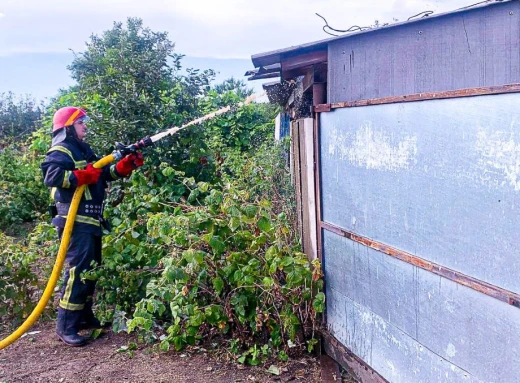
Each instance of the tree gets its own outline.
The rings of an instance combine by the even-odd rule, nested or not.
[[[240,99],[244,99],[249,96],[253,94],[254,90],[252,88],[248,88],[243,80],[236,80],[233,76],[232,78],[227,79],[220,84],[214,85],[214,90],[219,94],[223,94],[229,91],[234,92]]]
[[[178,74],[182,55],[174,54],[174,44],[169,40],[166,32],[155,32],[143,27],[142,19],[128,18],[125,29],[122,23],[115,23],[112,29],[104,32],[101,36],[92,35],[85,52],[78,53],[69,68],[78,84],[72,95],[76,102],[87,107],[94,120],[91,125],[95,136],[91,141],[94,146],[105,149],[115,141],[126,142],[134,142],[148,134],[179,124],[196,115],[198,98],[209,90],[209,84],[215,75],[213,71],[188,70],[188,74],[183,76]]]
[[[12,91],[7,93],[0,93],[0,146],[4,146],[10,142],[23,140],[31,133],[36,130],[39,121],[42,115],[42,108],[36,105],[36,101],[29,96],[15,96]]]

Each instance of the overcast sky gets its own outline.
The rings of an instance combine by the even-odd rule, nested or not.
[[[391,23],[395,17],[401,21],[422,11],[431,10],[437,13],[449,11],[476,2],[465,0],[260,0],[216,0],[210,1],[192,0],[0,0],[0,56],[24,53],[51,53],[66,52],[70,49],[81,51],[92,33],[98,34],[112,27],[113,21],[124,21],[128,16],[141,17],[146,25],[156,31],[168,31],[171,40],[176,42],[176,51],[191,56],[225,58],[248,58],[254,54],[330,37],[322,31],[323,21],[315,15],[316,11],[326,17],[330,25],[339,29],[345,29],[354,24],[362,26],[373,24],[374,20]]]

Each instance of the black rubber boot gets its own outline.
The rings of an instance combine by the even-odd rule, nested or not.
[[[58,318],[57,323],[56,332],[58,336],[65,344],[75,347],[79,347],[85,345],[87,340],[83,337],[78,334],[79,325],[81,317],[81,311],[75,311],[58,308]]]
[[[92,309],[93,303],[92,301],[86,303],[84,309],[83,308],[80,324],[80,329],[91,329],[102,328],[100,321],[95,317]]]

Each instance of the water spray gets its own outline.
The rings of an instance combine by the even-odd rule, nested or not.
[[[179,131],[194,125],[200,124],[221,115],[244,106],[265,95],[266,91],[260,94],[255,94],[248,97],[243,101],[234,106],[229,105],[218,110],[191,121],[179,127],[173,127],[152,136],[147,136],[136,143],[125,147],[125,146],[119,143],[116,143],[116,150],[113,154],[116,158],[116,160],[127,154],[134,153],[146,147],[154,145],[154,143],[164,138],[175,134]],[[121,157],[117,157],[119,154]]]

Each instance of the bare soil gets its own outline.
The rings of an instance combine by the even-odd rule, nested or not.
[[[245,382],[300,382],[313,383],[321,382],[319,360],[312,357],[304,357],[284,363],[276,362],[280,375],[269,374],[266,367],[245,366],[232,362],[225,351],[217,352],[208,351],[201,347],[177,353],[171,351],[167,353],[157,352],[149,347],[140,347],[131,353],[118,351],[121,347],[136,341],[134,336],[125,333],[115,334],[109,329],[97,339],[91,341],[86,346],[77,348],[66,346],[55,335],[53,321],[34,326],[31,331],[40,331],[39,333],[25,336],[4,350],[0,350],[0,383],[23,382],[59,382],[171,382],[188,383],[209,382],[214,383]],[[3,334],[2,339],[9,334]]]

